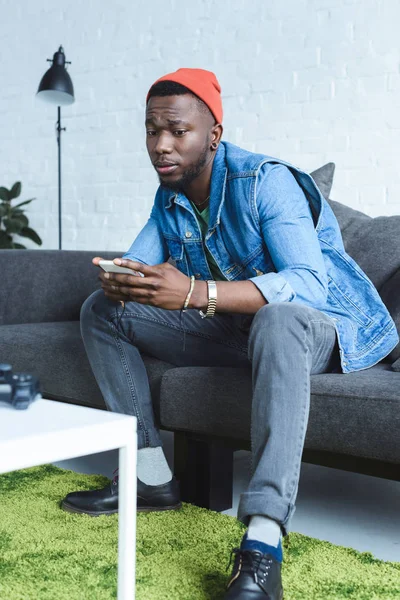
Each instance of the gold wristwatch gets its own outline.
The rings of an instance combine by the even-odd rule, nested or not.
[[[215,315],[217,299],[217,286],[215,281],[211,280],[207,280],[208,292],[208,304],[206,313],[199,309],[200,316],[203,318],[210,318]]]

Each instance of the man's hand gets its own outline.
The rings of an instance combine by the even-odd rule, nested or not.
[[[120,293],[119,290],[114,289],[113,282],[105,278],[106,272],[99,266],[100,272],[98,279],[102,281],[101,286],[106,296],[112,300],[116,302],[124,301],[128,301],[131,299],[125,295]],[[96,257],[92,259],[92,263],[98,266],[100,260],[104,260],[100,257]]]
[[[127,259],[114,259],[114,263],[143,273],[144,277],[133,275],[113,273],[101,273],[99,277],[104,284],[102,286],[106,295],[112,299],[136,302],[170,310],[182,309],[190,287],[190,278],[182,273],[168,262],[153,266],[149,266]],[[92,262],[98,265],[100,258],[96,257]]]

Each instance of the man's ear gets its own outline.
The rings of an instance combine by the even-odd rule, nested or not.
[[[222,124],[216,123],[218,124],[215,124],[211,131],[211,136],[212,148],[215,149],[217,148],[221,139],[223,131],[223,127]]]

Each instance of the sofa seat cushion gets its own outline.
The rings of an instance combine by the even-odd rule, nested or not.
[[[366,370],[344,374],[320,374],[311,376],[311,398],[310,415],[305,444],[306,449],[322,450],[400,463],[400,446],[398,442],[400,419],[400,373],[393,372],[389,364],[380,363]],[[252,390],[250,369],[218,367],[186,367],[172,369],[165,373],[161,382],[160,421],[164,428],[250,441],[251,400]]]
[[[81,337],[79,321],[72,321],[62,322],[55,322],[6,325],[1,326],[1,353],[0,362],[5,362],[11,364],[14,372],[27,372],[38,377],[43,397],[49,397],[71,403],[106,409],[103,397],[92,372]],[[149,376],[151,392],[154,399],[156,416],[158,421],[158,402],[161,377],[166,370],[175,366],[150,357],[142,356]]]

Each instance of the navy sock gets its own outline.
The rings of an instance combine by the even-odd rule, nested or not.
[[[242,550],[255,550],[260,552],[263,554],[269,554],[273,556],[278,562],[282,563],[283,559],[283,553],[281,539],[277,547],[271,546],[262,542],[255,540],[248,539],[247,532],[243,537],[240,548]]]

